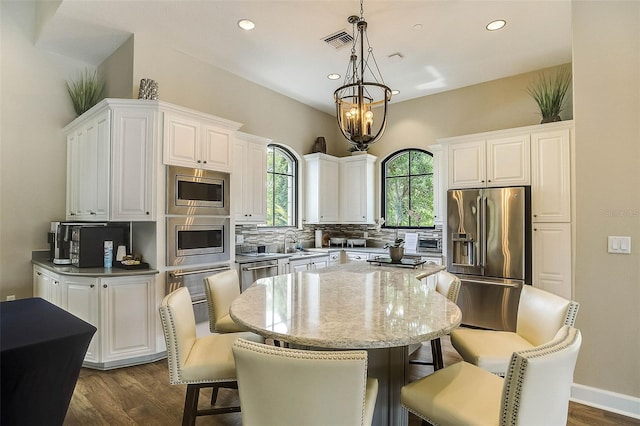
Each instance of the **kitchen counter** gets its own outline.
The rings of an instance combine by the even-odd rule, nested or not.
[[[101,267],[91,268],[79,268],[72,265],[58,265],[48,260],[49,256],[49,251],[32,251],[32,263],[42,267],[50,271],[61,275],[76,276],[99,277],[108,277],[127,276],[144,275],[159,274],[158,270],[148,268],[146,269],[122,269],[114,267],[109,269]]]
[[[343,251],[385,255],[389,252],[387,249],[380,247],[347,247],[331,246],[333,247],[311,248],[305,248],[304,251],[291,253],[237,253],[235,262],[240,264],[245,263],[251,263],[261,261],[265,261],[284,258],[296,259],[305,258],[311,258],[326,255],[330,253]],[[418,257],[442,257],[442,252],[417,252],[415,253],[405,253],[405,257],[413,258]]]

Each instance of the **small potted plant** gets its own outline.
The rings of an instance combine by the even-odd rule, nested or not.
[[[541,124],[561,120],[560,113],[564,108],[565,97],[568,89],[571,83],[572,77],[569,67],[560,68],[553,78],[544,74],[540,74],[538,79],[528,87],[528,92],[534,99],[539,107],[542,118]]]
[[[105,87],[105,80],[98,75],[97,71],[90,71],[86,68],[83,73],[80,73],[77,79],[71,82],[66,81],[65,84],[73,104],[74,109],[78,116],[82,114],[98,103],[102,98]]]
[[[404,238],[397,238],[397,228],[396,230],[396,237],[393,242],[385,244],[384,248],[388,250],[391,260],[395,262],[399,262],[403,258],[404,254]]]

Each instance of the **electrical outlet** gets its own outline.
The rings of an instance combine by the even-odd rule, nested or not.
[[[8,295],[6,298],[7,301],[14,301],[15,299],[15,295]]]
[[[366,231],[364,231],[363,236],[364,238],[368,238],[368,232]]]

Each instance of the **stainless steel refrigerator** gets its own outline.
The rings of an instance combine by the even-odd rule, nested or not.
[[[462,282],[458,303],[463,313],[462,324],[484,328],[502,330],[515,331],[518,302],[522,284],[531,284],[531,260],[530,187],[506,187],[497,188],[449,190],[447,196],[447,270],[459,276]]]

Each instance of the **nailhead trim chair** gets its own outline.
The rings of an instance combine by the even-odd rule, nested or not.
[[[248,330],[247,329],[235,323],[229,314],[229,309],[233,301],[240,296],[240,288],[237,270],[234,269],[209,276],[204,279],[204,284],[207,301],[209,317],[210,331],[215,333],[243,332]]]
[[[435,276],[436,283],[435,288],[437,292],[441,294],[454,303],[457,301],[461,285],[461,282],[459,278],[453,274],[446,271],[440,271]],[[414,359],[409,361],[410,364],[428,365],[433,365],[434,371],[443,368],[444,366],[441,343],[440,337],[430,341],[433,362],[430,362],[418,359]]]
[[[219,387],[235,388],[237,384],[235,366],[231,347],[235,340],[241,337],[252,340],[263,341],[259,337],[251,333],[231,333],[196,337],[196,326],[194,313],[189,292],[185,286],[165,296],[159,310],[167,348],[170,384],[187,384],[182,425],[194,425],[196,416],[227,413],[240,411],[240,407],[223,407],[198,410],[199,393],[201,388],[213,388],[215,393]]]
[[[574,326],[579,304],[548,292],[528,285],[524,285],[521,293],[517,317],[516,332],[474,329],[463,327],[457,328],[451,332],[451,343],[465,361],[476,365],[490,372],[503,376],[506,372],[511,354],[514,352],[533,348],[551,340],[557,331],[564,325]]]
[[[404,386],[401,391],[402,405],[425,421],[435,425],[472,425],[485,426],[498,425],[541,426],[566,425],[569,399],[575,366],[581,343],[581,333],[573,327],[563,326],[551,341],[540,346],[512,354],[505,379],[464,361],[447,367],[421,379]]]
[[[270,346],[239,339],[233,344],[233,349],[238,377],[238,386],[242,411],[242,425],[247,426],[277,425],[282,426],[340,426],[371,425],[378,390],[377,379],[367,378],[367,351],[308,351]]]

